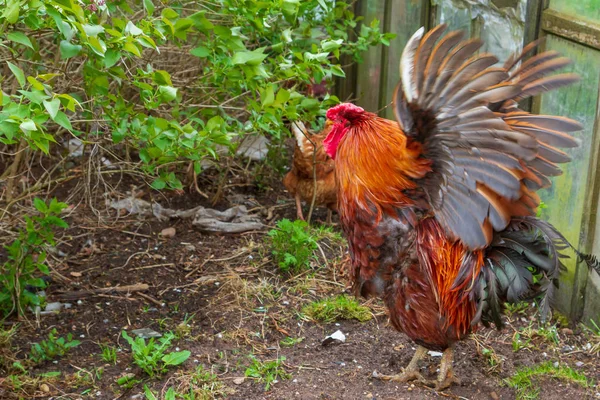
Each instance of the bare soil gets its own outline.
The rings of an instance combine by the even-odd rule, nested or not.
[[[32,368],[31,375],[60,370],[59,378],[41,380],[45,384],[17,390],[10,386],[7,377],[0,377],[0,399],[77,399],[143,399],[143,384],[164,394],[170,386],[183,387],[182,376],[201,365],[215,373],[226,389],[221,398],[238,399],[423,399],[447,397],[465,399],[514,399],[517,393],[503,382],[520,368],[550,361],[571,367],[597,382],[600,378],[600,357],[585,350],[591,336],[579,327],[558,327],[559,344],[534,335],[527,348],[515,351],[512,344],[515,333],[530,325],[533,308],[512,314],[504,330],[481,329],[474,338],[458,344],[454,366],[463,383],[440,393],[419,384],[401,384],[372,380],[371,375],[374,370],[387,374],[396,373],[410,361],[416,345],[390,327],[382,304],[373,301],[365,303],[373,309],[374,319],[364,323],[344,320],[329,324],[322,324],[300,317],[302,306],[312,301],[343,293],[347,287],[341,271],[346,259],[346,247],[331,241],[323,240],[313,272],[294,277],[281,273],[271,259],[265,243],[265,231],[233,235],[208,234],[197,231],[189,221],[174,220],[161,222],[152,217],[123,216],[114,210],[101,210],[102,218],[96,217],[88,205],[82,202],[67,219],[71,227],[61,238],[59,249],[67,255],[53,259],[53,280],[47,291],[48,302],[60,301],[73,303],[70,309],[21,322],[14,343],[16,359],[25,360],[31,344],[43,340],[54,327],[62,337],[70,333],[82,343],[64,357]],[[129,346],[119,334],[139,328],[149,328],[162,333],[172,331],[181,332],[173,347],[190,350],[192,355],[185,363],[156,379],[149,379],[133,364]],[[227,199],[242,198],[254,203],[268,225],[273,225],[279,218],[295,216],[294,203],[286,196],[277,177],[266,183],[250,179],[227,179],[229,186],[214,207],[222,210],[234,203]],[[249,378],[241,379],[250,361],[250,353],[262,361],[285,357],[284,367],[292,378],[278,381],[266,392],[264,384]],[[600,397],[599,390],[547,377],[537,381],[541,387],[540,399],[591,398]],[[193,191],[163,195],[148,191],[140,197],[157,201],[164,207],[187,209],[200,205],[212,207],[211,202]],[[79,291],[139,284],[150,285],[147,291],[129,293],[111,292],[73,297]],[[99,344],[109,344],[120,348],[116,366],[102,360]],[[322,339],[339,329],[347,335],[346,343],[322,346]],[[83,383],[72,378],[81,368],[90,371],[103,368],[103,374]],[[134,373],[142,382],[128,389],[117,385],[117,379],[127,373]],[[434,379],[440,358],[431,356],[422,365],[424,374]],[[79,182],[73,180],[51,194],[64,200]],[[212,196],[222,176],[216,174],[201,186]],[[304,338],[300,343],[286,348],[279,342],[287,337]],[[159,233],[168,226],[177,229],[174,238],[162,238]],[[485,356],[483,348],[492,349],[499,364],[491,366],[489,352]],[[124,180],[120,187],[125,188],[140,181]],[[185,317],[190,317],[189,329],[181,329]],[[325,220],[325,210],[318,210],[316,217]],[[6,328],[18,321],[4,321]]]

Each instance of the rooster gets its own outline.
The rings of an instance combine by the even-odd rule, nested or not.
[[[478,39],[463,40],[464,32],[456,31],[444,35],[445,25],[440,25],[425,34],[422,27],[407,43],[400,61],[401,80],[394,94],[395,121],[384,119],[348,102],[328,109],[327,116],[334,124],[323,144],[326,151],[335,161],[340,223],[349,243],[353,289],[357,295],[382,297],[388,309],[391,325],[411,338],[418,346],[416,354],[401,374],[390,376],[373,373],[375,378],[404,382],[418,380],[442,390],[459,381],[452,368],[453,345],[478,329],[478,324],[502,326],[501,316],[505,302],[513,303],[545,294],[541,306],[542,316],[548,311],[548,300],[562,268],[563,252],[571,245],[551,225],[535,217],[540,200],[535,191],[551,185],[549,177],[562,173],[556,164],[568,162],[570,157],[558,148],[575,148],[579,143],[567,133],[582,130],[580,123],[564,117],[531,114],[518,108],[518,101],[576,82],[578,78],[575,74],[547,75],[570,62],[553,51],[543,52],[519,64],[539,43],[533,42],[499,68],[497,58],[490,54],[475,54],[483,43]],[[437,381],[428,381],[419,373],[418,362],[429,349],[443,352]]]
[[[299,122],[292,123],[292,128],[296,141],[292,169],[284,178],[283,183],[290,194],[295,197],[298,219],[304,219],[301,201],[303,200],[310,204],[316,187],[315,205],[323,205],[328,208],[327,223],[331,223],[332,211],[336,211],[337,194],[335,183],[334,161],[326,154],[323,145],[323,141],[330,131],[332,123],[327,121],[321,133],[310,135],[303,124]],[[313,152],[316,146],[316,154]],[[313,164],[315,167],[313,172]]]

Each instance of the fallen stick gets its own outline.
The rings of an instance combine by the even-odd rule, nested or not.
[[[57,295],[61,300],[75,300],[80,299],[85,297],[94,296],[100,294],[105,294],[113,292],[119,293],[123,293],[144,291],[149,289],[149,284],[135,284],[133,285],[119,286],[113,287],[101,288],[89,290],[83,290],[71,292],[62,293]]]

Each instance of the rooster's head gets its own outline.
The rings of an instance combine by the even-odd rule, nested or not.
[[[325,150],[330,157],[334,160],[338,146],[348,131],[354,124],[363,120],[367,114],[364,109],[353,104],[349,103],[343,103],[329,109],[326,114],[327,118],[333,122],[333,126],[330,132],[323,142]]]

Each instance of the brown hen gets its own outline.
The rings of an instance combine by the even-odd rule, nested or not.
[[[310,134],[301,122],[292,122],[292,128],[296,141],[291,171],[285,176],[283,181],[284,185],[291,195],[295,197],[297,210],[297,218],[304,220],[301,200],[311,204],[316,186],[315,205],[328,207],[327,223],[331,223],[332,211],[337,210],[337,194],[335,180],[334,162],[326,153],[323,148],[323,140],[331,130],[332,122],[328,120],[323,130],[317,134]],[[316,155],[313,153],[316,145]],[[313,172],[313,165],[317,166]]]

